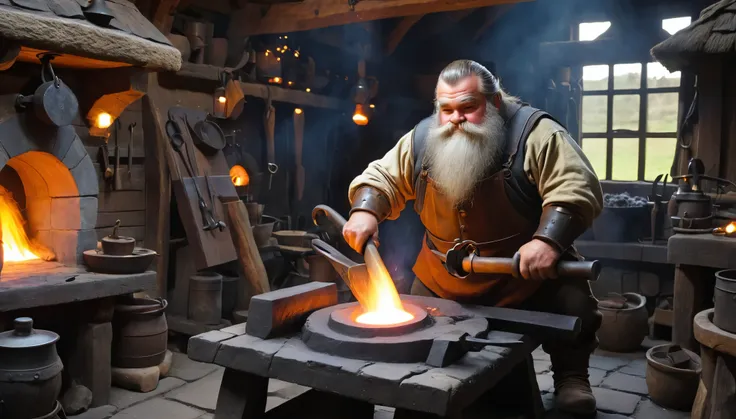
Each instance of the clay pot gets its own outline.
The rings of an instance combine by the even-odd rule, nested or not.
[[[174,34],[170,34],[166,37],[176,49],[180,51],[182,58],[182,62],[188,62],[191,56],[191,49],[189,41],[186,36]]]
[[[167,348],[168,328],[164,312],[167,306],[166,300],[158,299],[126,297],[119,299],[115,306],[113,321],[112,365],[121,368],[144,368],[156,366],[163,362]]]
[[[646,381],[650,398],[657,404],[663,407],[684,411],[690,411],[697,393],[702,369],[700,356],[677,345],[666,344],[653,347],[646,352],[647,362]]]
[[[648,313],[645,305],[647,300],[644,296],[634,293],[625,293],[621,295],[613,294],[608,298],[599,301],[598,307],[603,317],[601,326],[597,333],[600,349],[615,352],[631,352],[639,349],[643,340],[648,335]]]
[[[210,45],[207,46],[207,64],[218,67],[224,67],[228,54],[228,40],[225,38],[212,38]]]
[[[253,234],[257,247],[261,248],[267,245],[272,234],[274,228],[275,222],[271,222],[269,223],[259,224],[252,227]]]

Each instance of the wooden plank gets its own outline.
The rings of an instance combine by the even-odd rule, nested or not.
[[[128,177],[126,165],[121,165],[121,170],[123,170],[122,183],[122,190],[138,190],[142,191],[145,190],[146,181],[145,174],[145,169],[143,165],[133,165],[131,169],[131,173]],[[95,170],[98,175],[98,182],[100,191],[112,191],[112,178],[109,182],[104,178],[101,166],[99,163],[94,163]]]
[[[143,241],[145,236],[145,226],[132,226],[130,227],[120,227],[118,233],[121,236],[133,237],[138,241]],[[112,233],[113,229],[112,227],[106,227],[102,228],[95,228],[97,234],[98,240],[108,236]]]
[[[228,38],[236,38],[251,35],[284,33],[309,30],[331,26],[337,26],[351,23],[440,12],[453,11],[519,2],[515,0],[458,0],[451,2],[439,0],[395,0],[390,2],[381,0],[363,0],[350,7],[342,0],[307,0],[297,3],[273,4],[262,18],[259,7],[251,5],[232,13]]]
[[[706,288],[713,288],[715,280],[711,269],[686,265],[678,265],[675,270],[674,289],[674,323],[672,329],[672,343],[677,344],[692,351],[698,351],[699,345],[694,336],[693,329],[693,321],[696,314],[705,309],[704,300]]]
[[[412,16],[408,16],[402,19],[394,28],[388,38],[384,52],[386,56],[390,56],[396,49],[402,40],[409,31],[424,15],[416,15]]]
[[[640,62],[649,58],[649,46],[653,45],[644,40],[635,44],[623,44],[621,40],[602,39],[591,41],[572,41],[544,42],[539,44],[539,62],[550,68],[556,67],[613,64],[624,62]]]
[[[169,250],[170,218],[170,205],[171,199],[170,180],[166,155],[168,140],[164,128],[164,113],[168,108],[161,94],[162,90],[158,84],[158,74],[150,73],[148,81],[149,90],[142,103],[142,129],[146,140],[144,145],[147,156],[144,163],[145,173],[150,180],[145,190],[146,225],[147,227],[144,242],[146,247],[156,251],[159,255],[155,262],[155,269],[157,273],[157,286],[158,296],[166,297]]]
[[[715,62],[710,65],[704,66],[698,77],[698,113],[699,117],[698,128],[698,141],[694,155],[702,160],[705,168],[705,174],[711,176],[720,176],[720,164],[723,140],[723,113],[724,109],[723,102],[724,81],[723,66],[720,62]],[[712,190],[704,185],[703,190]]]
[[[145,210],[146,203],[144,191],[117,191],[103,192],[102,190],[98,196],[98,212],[104,212],[129,211]]]
[[[676,234],[668,239],[668,262],[676,264],[689,265],[707,267],[719,269],[732,269],[736,268],[736,239],[708,234]]]
[[[146,218],[145,216],[146,212],[141,210],[142,211],[130,211],[108,212],[98,212],[97,219],[96,228],[113,228],[117,219],[121,221],[121,227],[145,226],[146,222]]]
[[[721,154],[721,166],[720,171],[723,177],[730,180],[736,180],[736,104],[734,100],[724,100],[723,118],[727,121],[724,125],[723,140],[723,151]],[[723,80],[724,84],[725,97],[730,98],[736,97],[736,80],[732,77],[727,77]],[[724,70],[724,74],[733,74],[735,67],[731,65]]]
[[[346,102],[341,99],[294,90],[285,89],[277,86],[270,86],[254,83],[241,83],[244,95],[266,99],[269,97],[269,89],[272,101],[288,103],[308,107],[316,107],[341,110],[345,109]],[[222,68],[204,64],[186,63],[182,63],[182,69],[175,73],[166,73],[164,77],[173,76],[179,78],[204,80],[212,83],[213,87],[218,81]]]
[[[179,0],[159,0],[156,5],[152,21],[154,25],[161,33],[166,34],[170,33],[173,22],[173,15],[176,9],[179,4]]]

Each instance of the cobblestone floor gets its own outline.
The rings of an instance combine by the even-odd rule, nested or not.
[[[175,353],[169,376],[161,380],[157,389],[149,393],[137,393],[116,388],[112,390],[110,405],[92,409],[72,418],[79,419],[212,419],[223,370],[218,366],[191,361],[183,354]],[[690,417],[690,413],[667,410],[656,405],[648,398],[645,377],[646,363],[644,354],[646,349],[660,342],[645,341],[641,351],[628,354],[620,354],[598,351],[592,356],[590,366],[590,379],[596,395],[599,410],[597,419],[685,419]],[[548,412],[547,419],[570,419],[554,410],[554,396],[551,392],[553,384],[548,355],[539,349],[533,353],[538,382]],[[273,408],[304,392],[307,388],[271,379],[267,408]],[[391,419],[392,408],[376,407],[375,419]]]

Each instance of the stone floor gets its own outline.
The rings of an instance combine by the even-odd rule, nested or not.
[[[218,366],[191,361],[184,354],[174,353],[173,363],[169,376],[161,380],[157,389],[149,393],[139,393],[113,388],[109,405],[92,409],[72,418],[79,419],[212,419],[223,369]],[[658,342],[645,341],[640,352],[626,354],[618,354],[598,351],[591,357],[590,380],[597,398],[598,419],[685,419],[690,417],[689,412],[676,412],[659,407],[648,398],[645,377],[646,364],[644,351]],[[539,385],[548,414],[547,419],[569,419],[554,410],[553,383],[548,355],[539,349],[533,355]],[[308,390],[304,387],[271,379],[267,408],[272,408]],[[393,411],[388,408],[376,407],[375,419],[390,419]]]

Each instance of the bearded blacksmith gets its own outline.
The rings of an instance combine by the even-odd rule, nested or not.
[[[473,61],[461,60],[450,64],[441,72],[436,88],[435,112],[408,133],[382,158],[369,164],[368,168],[351,183],[348,193],[352,209],[343,233],[350,246],[359,251],[368,239],[377,237],[378,224],[385,219],[396,219],[408,201],[412,200],[426,230],[421,251],[413,268],[416,278],[412,287],[412,294],[438,297],[469,303],[520,308],[576,316],[582,319],[582,331],[577,340],[546,342],[543,349],[551,356],[558,409],[573,414],[594,414],[597,405],[588,380],[588,359],[598,343],[595,334],[601,323],[601,317],[587,281],[556,277],[555,264],[561,258],[577,258],[572,242],[588,228],[601,211],[602,201],[601,186],[590,163],[565,129],[547,114],[523,104],[503,92],[497,78],[483,66]],[[472,240],[478,243],[481,256],[511,257],[518,251],[520,255],[520,271],[525,280],[515,280],[509,276],[476,274],[460,279],[449,274],[437,254],[447,252],[457,240]]]

